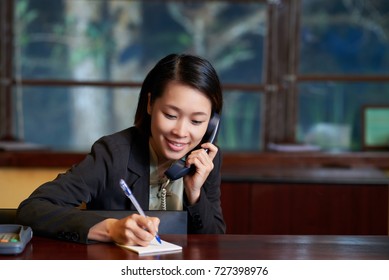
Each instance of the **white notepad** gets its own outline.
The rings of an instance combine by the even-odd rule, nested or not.
[[[139,254],[140,255],[149,255],[164,254],[181,252],[182,251],[182,247],[178,245],[162,240],[160,245],[155,239],[147,246],[145,248],[144,246],[134,245],[124,245],[116,244],[123,248],[133,251]]]

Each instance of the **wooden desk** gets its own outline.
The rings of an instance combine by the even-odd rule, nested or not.
[[[136,259],[191,260],[316,260],[338,260],[342,259],[355,260],[389,260],[389,236],[316,236],[302,235],[298,236],[288,235],[230,235],[161,235],[164,240],[183,246],[183,251],[179,253],[140,257],[135,253],[124,249],[112,244],[103,243],[88,245],[79,244],[43,238],[35,236],[22,254],[14,256],[0,255],[0,260],[16,259],[46,260],[50,259],[61,260],[102,260],[115,259],[128,260]]]

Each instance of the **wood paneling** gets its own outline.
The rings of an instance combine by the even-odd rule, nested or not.
[[[281,183],[254,183],[222,182],[222,203],[223,211],[227,225],[227,233],[236,234],[308,234],[373,235],[388,234],[388,185],[369,185],[305,184]]]

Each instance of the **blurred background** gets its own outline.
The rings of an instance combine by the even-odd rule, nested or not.
[[[169,53],[184,52],[200,55],[210,60],[219,73],[224,89],[225,106],[218,142],[225,152],[265,151],[270,143],[288,143],[309,144],[326,151],[359,151],[364,149],[363,124],[364,106],[389,105],[389,3],[384,0],[353,0],[191,1],[65,0],[58,1],[42,0],[2,0],[1,66],[1,135],[3,139],[14,139],[43,145],[55,150],[70,151],[88,151],[92,143],[103,135],[131,126],[141,84],[146,74],[158,60]],[[388,128],[385,135],[381,135],[380,146],[389,146]],[[375,126],[370,134],[379,134],[380,126]]]

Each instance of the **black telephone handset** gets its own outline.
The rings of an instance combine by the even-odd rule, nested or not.
[[[185,166],[186,160],[186,156],[173,163],[171,167],[165,172],[165,175],[171,180],[176,180],[186,175],[195,168],[193,167],[195,166],[187,167]],[[220,117],[217,113],[213,113],[208,125],[207,130],[200,144],[194,149],[199,149],[201,144],[206,143],[208,142],[213,143],[216,137],[218,131],[220,119]]]

